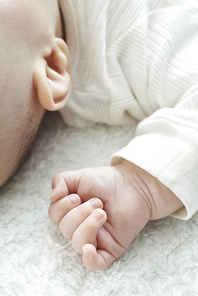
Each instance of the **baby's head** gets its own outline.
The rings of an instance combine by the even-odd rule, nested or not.
[[[62,30],[61,19],[57,0],[5,0],[0,0],[0,108],[0,187],[8,180],[22,163],[33,144],[38,130],[44,114],[45,110],[57,110],[63,107],[68,99],[71,91],[71,81],[69,73],[69,55],[67,47],[62,38]]]

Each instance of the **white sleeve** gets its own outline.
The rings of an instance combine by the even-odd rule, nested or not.
[[[148,63],[153,65],[152,70],[148,80],[150,84],[148,90],[153,97],[153,100],[158,103],[158,109],[151,115],[145,119],[138,125],[135,138],[124,148],[112,156],[112,165],[119,164],[123,158],[134,163],[154,176],[175,193],[177,197],[181,200],[185,207],[173,215],[182,219],[188,219],[198,210],[198,21],[197,23],[198,10],[192,9],[192,20],[189,22],[184,18],[183,34],[183,38],[177,42],[177,36],[175,36],[175,43],[169,45],[174,48],[174,53],[167,57],[166,53],[166,49],[162,43],[157,45],[156,49],[160,47],[164,50],[165,54],[160,57],[155,49],[155,44],[153,50],[153,56]],[[161,97],[161,105],[159,104],[158,97]],[[186,26],[185,22],[189,23]],[[190,28],[189,31],[185,28]]]

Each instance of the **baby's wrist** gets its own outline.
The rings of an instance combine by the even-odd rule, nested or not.
[[[135,177],[138,185],[144,194],[144,198],[146,198],[147,202],[150,212],[150,220],[155,220],[160,219],[172,214],[177,211],[183,207],[183,203],[181,201],[168,187],[163,184],[156,178],[145,170],[124,159],[120,165],[124,167],[129,175],[133,178]]]

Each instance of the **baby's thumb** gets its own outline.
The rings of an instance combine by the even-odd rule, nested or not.
[[[50,196],[50,200],[53,202],[55,202],[64,197],[70,194],[76,193],[78,188],[79,181],[81,177],[82,170],[78,170],[80,171],[67,171],[59,173],[53,178],[52,185],[52,191]]]

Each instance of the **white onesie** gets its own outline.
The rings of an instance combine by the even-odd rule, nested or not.
[[[112,125],[122,125],[134,120],[140,121],[136,131],[136,137],[125,147],[112,156],[112,165],[116,164],[126,159],[136,164],[157,178],[174,192],[186,207],[174,214],[181,219],[189,219],[198,208],[198,0],[132,0],[59,0],[65,24],[66,40],[70,52],[73,88],[69,103],[60,111],[64,120],[68,124],[78,126],[85,126],[94,122],[106,123]]]

